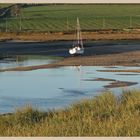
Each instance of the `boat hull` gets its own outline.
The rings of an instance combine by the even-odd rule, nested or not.
[[[69,53],[72,55],[77,55],[75,54],[79,55],[77,54],[82,55],[84,52],[84,48],[71,48],[73,49],[69,49]]]

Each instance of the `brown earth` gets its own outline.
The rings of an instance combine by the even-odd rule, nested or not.
[[[103,87],[108,88],[113,88],[122,87],[131,86],[137,84],[137,82],[133,82],[121,81],[115,81],[110,83],[108,84],[110,85],[106,85]]]
[[[98,70],[96,71],[105,72],[129,72],[140,73],[140,69],[136,70]]]
[[[123,81],[116,80],[114,79],[102,78],[96,78],[94,79],[84,79],[84,81],[109,81],[110,83],[109,84],[104,86],[106,88],[113,88],[122,87],[134,85],[139,83],[135,82]]]
[[[7,33],[3,32],[5,33],[0,33],[0,41],[11,40],[15,40],[34,41],[46,41],[63,40],[71,40],[75,39],[75,35],[72,33],[65,33],[61,32],[55,33],[40,33],[30,32],[14,33]],[[140,39],[140,31],[138,30],[134,31],[130,31],[132,32],[124,31],[119,31],[115,32],[111,31],[107,31],[89,32],[82,32],[83,41],[84,40],[115,40],[134,39]]]
[[[132,52],[122,53],[115,54],[99,55],[92,56],[78,57],[73,57],[65,59],[64,60],[57,63],[58,65],[69,66],[73,65],[78,66],[78,65],[91,66],[109,66],[120,65],[124,65],[139,66],[140,62],[140,51],[136,51]]]
[[[131,76],[132,75],[132,76],[136,75],[140,75],[140,74],[135,74],[137,73],[133,74],[126,74],[128,73],[124,74],[115,74],[118,75],[129,76],[127,75]]]
[[[94,79],[84,79],[84,81],[115,81],[117,80],[105,78],[96,78]]]

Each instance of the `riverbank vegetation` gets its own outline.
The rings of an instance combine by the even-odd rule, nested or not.
[[[65,109],[57,110],[53,110],[46,112],[42,112],[32,108],[33,107],[27,106],[25,108],[19,109],[14,113],[12,114],[0,115],[0,136],[140,136],[140,91],[124,91],[118,98],[112,93],[103,93],[97,96],[92,99],[84,100]]]

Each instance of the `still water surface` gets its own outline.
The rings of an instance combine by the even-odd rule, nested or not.
[[[49,64],[57,61],[61,59],[61,57],[50,57],[46,56],[34,55],[16,55],[18,56],[13,56],[5,58],[0,60],[0,69],[9,68],[15,67],[26,66],[32,66],[36,65]]]
[[[107,90],[114,91],[115,95],[119,95],[122,89],[130,89],[134,88],[136,89],[140,89],[140,75],[116,75],[119,74],[124,74],[124,72],[118,73],[108,72],[99,72],[96,70],[111,69],[139,69],[139,67],[125,67],[121,66],[114,68],[110,68],[99,66],[82,66],[78,67],[70,66],[68,67],[64,67],[49,69],[43,69],[31,71],[9,72],[1,72],[0,75],[0,114],[2,113],[13,112],[17,107],[21,107],[27,104],[31,104],[32,106],[36,107],[41,110],[47,111],[49,109],[53,109],[62,108],[68,106],[73,103],[79,100],[87,98],[91,98],[98,94],[102,91]],[[117,80],[133,82],[137,82],[138,84],[128,87],[123,88],[119,88],[107,89],[103,87],[111,82],[105,81],[87,81],[87,79],[93,79],[95,78],[108,78]],[[27,61],[31,64],[43,64],[38,61],[32,60],[31,59]],[[25,66],[25,60],[23,64]],[[49,59],[48,63],[51,61]]]

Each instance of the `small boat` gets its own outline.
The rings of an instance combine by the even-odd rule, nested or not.
[[[69,53],[72,55],[80,55],[84,54],[84,50],[82,38],[80,26],[79,20],[77,17],[77,32],[76,37],[77,35],[77,40],[75,44],[74,44],[72,48],[69,49]]]

